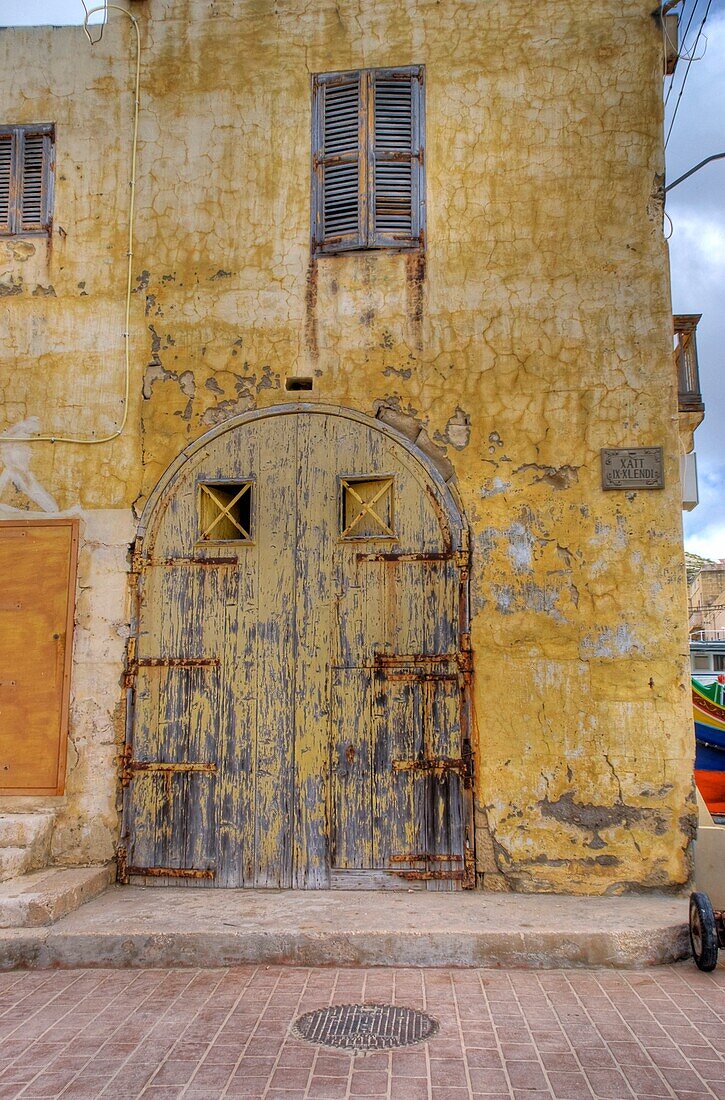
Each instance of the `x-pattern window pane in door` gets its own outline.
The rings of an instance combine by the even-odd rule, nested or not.
[[[393,515],[393,477],[353,478],[341,478],[342,500],[342,538],[394,538]]]
[[[252,511],[252,481],[239,482],[205,483],[200,484],[199,511],[200,535],[201,541],[251,541]]]

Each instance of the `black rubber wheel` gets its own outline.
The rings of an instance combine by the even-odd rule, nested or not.
[[[707,972],[713,971],[717,965],[718,955],[718,937],[713,907],[707,894],[703,892],[693,892],[690,897],[689,920],[689,930],[692,953],[696,964],[700,970]]]

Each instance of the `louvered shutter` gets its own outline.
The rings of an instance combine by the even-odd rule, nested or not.
[[[23,141],[20,195],[20,231],[34,231],[41,230],[47,222],[47,190],[48,158],[50,139],[47,135],[25,131]]]
[[[408,247],[421,244],[423,239],[423,120],[422,71],[417,68],[396,70],[372,70],[370,75],[373,116],[369,145],[370,169],[370,221],[369,244],[375,247]]]
[[[42,233],[49,228],[52,203],[54,129],[52,125],[44,123],[27,126],[0,126],[0,234]]]
[[[364,246],[366,213],[364,170],[364,115],[361,73],[319,75],[315,78],[314,89],[315,116],[313,133],[314,155],[313,205],[314,213],[313,233],[317,249],[321,251],[340,251]]]
[[[0,134],[0,232],[11,232],[10,217],[11,176],[13,157],[13,136],[9,134]]]

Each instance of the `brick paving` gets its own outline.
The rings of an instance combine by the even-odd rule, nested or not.
[[[704,976],[690,963],[644,971],[349,970],[254,967],[219,970],[89,970],[0,973],[0,1100],[61,1097],[67,1100],[143,1098],[147,1100],[245,1098],[252,1100],[353,1100],[467,1100],[472,1097],[505,1097],[521,1100],[607,1098],[725,1098],[725,968]],[[289,1035],[290,1024],[300,1014],[327,1004],[389,1002],[424,1009],[440,1021],[440,1033],[424,1045],[354,1057],[338,1050],[310,1045]]]

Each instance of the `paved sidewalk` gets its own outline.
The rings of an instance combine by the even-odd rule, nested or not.
[[[274,1100],[327,1100],[372,1097],[394,1100],[467,1100],[472,1097],[509,1097],[517,1100],[674,1097],[684,1100],[725,1097],[725,967],[708,976],[685,963],[646,971],[350,970],[254,967],[225,970],[87,970],[0,973],[0,1098],[144,1098],[148,1100],[239,1098]],[[290,1023],[301,1013],[327,1004],[387,1001],[425,1009],[440,1021],[440,1033],[425,1045],[353,1058],[346,1053],[310,1045],[289,1035]]]

